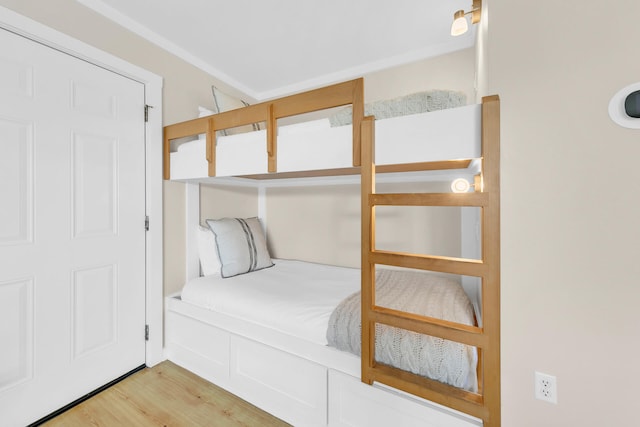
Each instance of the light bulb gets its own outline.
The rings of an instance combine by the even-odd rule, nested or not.
[[[462,178],[459,178],[454,180],[451,184],[451,190],[455,193],[464,193],[468,192],[471,186],[471,185],[466,179]]]
[[[451,27],[451,36],[458,36],[463,34],[467,32],[468,28],[468,24],[463,10],[459,10],[454,13],[454,20]]]

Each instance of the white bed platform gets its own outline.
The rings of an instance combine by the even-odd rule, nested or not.
[[[166,328],[165,345],[168,359],[295,426],[345,426],[460,427],[481,426],[481,421],[466,415],[380,385],[369,386],[360,382],[360,358],[351,354],[184,302],[177,295],[166,299]]]
[[[480,104],[457,108],[376,120],[376,164],[383,165],[441,161],[455,159],[472,159],[480,157]],[[331,127],[328,119],[280,127],[278,138],[278,173],[314,170],[328,170],[352,167],[352,129],[351,125]],[[267,174],[266,130],[218,137],[216,147],[216,177]],[[172,181],[208,177],[208,165],[205,154],[205,138],[184,144],[170,154],[171,176]]]

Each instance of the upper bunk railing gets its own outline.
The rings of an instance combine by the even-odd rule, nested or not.
[[[249,106],[164,127],[164,179],[170,179],[170,142],[175,139],[206,134],[206,157],[208,164],[208,173],[210,177],[216,176],[216,131],[262,122],[266,123],[266,149],[268,156],[268,173],[277,172],[277,120],[284,118],[346,105],[352,105],[353,137],[353,166],[359,166],[361,155],[360,140],[361,122],[364,115],[364,89],[363,78],[357,79]]]
[[[473,193],[432,193],[376,194],[375,177],[377,171],[374,156],[374,119],[367,116],[362,123],[362,164],[361,168],[362,222],[362,381],[371,384],[376,381],[452,408],[482,419],[485,427],[499,427],[501,423],[500,406],[500,184],[499,176],[500,114],[499,97],[493,96],[483,98],[481,117],[482,151],[480,184]],[[380,205],[395,206],[436,206],[479,207],[481,211],[481,246],[482,259],[478,260],[375,250],[375,207]],[[376,306],[375,269],[377,264],[477,277],[481,278],[482,294],[482,327],[471,326]],[[375,358],[376,322],[473,346],[478,349],[478,393],[471,392],[377,362]]]

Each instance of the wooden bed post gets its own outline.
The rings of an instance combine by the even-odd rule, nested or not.
[[[361,155],[362,145],[361,141],[362,123],[364,116],[364,84],[363,79],[354,80],[352,107],[352,121],[353,143],[353,166],[361,166]],[[371,120],[375,120],[372,116]]]
[[[206,159],[208,163],[208,176],[212,177],[216,175],[216,133],[215,129],[214,118],[212,117],[207,121],[206,144]]]
[[[483,191],[488,194],[488,204],[483,208],[482,225],[482,254],[483,262],[489,266],[483,280],[482,286],[483,322],[484,332],[487,337],[487,345],[482,358],[484,367],[484,387],[483,392],[487,415],[485,419],[485,427],[499,427],[501,423],[501,396],[500,385],[501,381],[500,366],[500,239],[500,99],[496,95],[483,98],[482,109],[482,171]]]
[[[274,105],[269,103],[268,114],[268,118],[266,122],[267,132],[267,142],[268,164],[268,172],[272,173],[277,171],[277,119],[274,114]]]
[[[163,180],[170,180],[170,141],[167,128],[165,127],[163,130]]]
[[[370,195],[375,193],[375,175],[374,140],[375,122],[374,117],[368,116],[361,121],[361,135],[363,142],[361,156],[361,234],[361,305],[361,355],[361,380],[368,384],[373,384],[373,378],[369,372],[369,367],[373,365],[375,353],[375,324],[368,315],[375,305],[375,264],[371,263],[369,254],[375,247],[375,207],[369,204]]]

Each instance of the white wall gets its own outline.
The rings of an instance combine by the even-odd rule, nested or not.
[[[466,94],[468,103],[475,103],[474,70],[475,53],[473,48],[463,50],[417,62],[365,75],[365,101],[370,102],[409,94],[417,91],[439,89],[460,91]]]
[[[503,425],[511,427],[596,426],[640,426],[637,412],[640,342],[638,313],[640,265],[640,199],[637,185],[640,150],[640,131],[620,128],[607,117],[608,100],[621,88],[640,79],[640,59],[637,34],[640,3],[636,0],[588,2],[574,0],[525,2],[509,0],[484,0],[489,9],[485,64],[486,94],[498,93],[502,102],[502,386]],[[557,406],[534,399],[534,369],[557,376],[558,402]]]
[[[268,188],[266,192],[266,208],[268,227],[269,248],[274,257],[289,259],[293,258],[314,262],[359,268],[361,264],[361,242],[360,185],[328,185],[324,186],[305,186],[289,188]],[[458,207],[399,207],[381,206],[376,208],[376,248],[381,250],[398,251],[421,254],[432,254],[446,256],[461,256],[461,213]],[[377,192],[436,192],[449,191],[450,182],[436,181],[419,183],[377,183]]]

